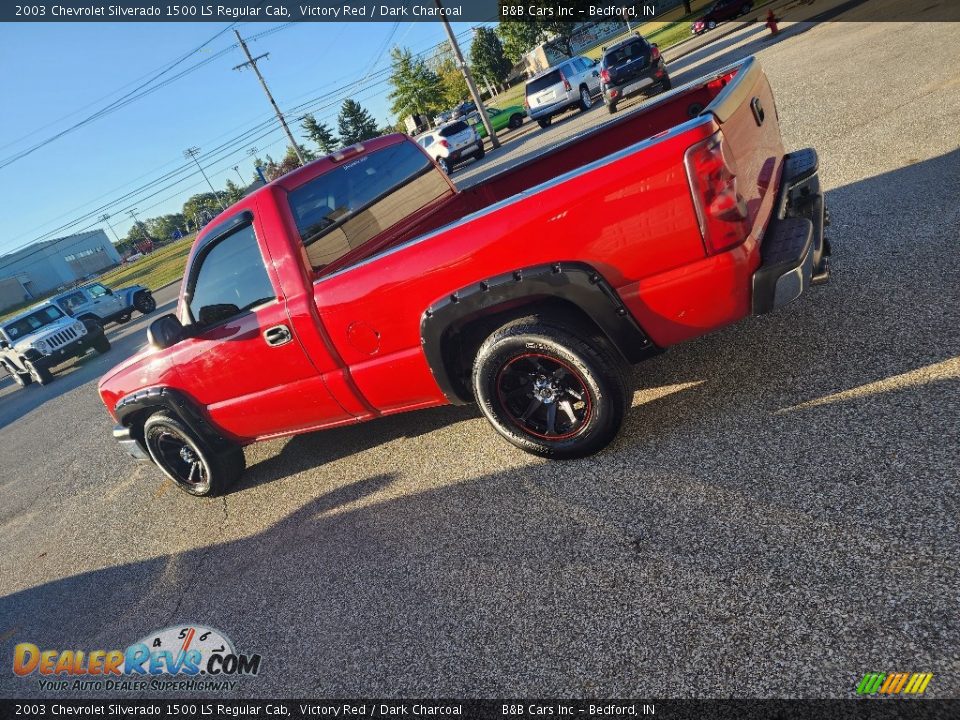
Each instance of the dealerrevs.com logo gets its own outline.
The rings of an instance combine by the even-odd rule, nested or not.
[[[238,653],[232,641],[220,631],[197,625],[187,625],[166,628],[149,634],[124,650],[42,649],[33,643],[18,643],[14,649],[13,672],[21,678],[37,674],[40,690],[104,690],[108,691],[167,690],[233,690],[240,676],[255,676],[260,672],[261,655]]]

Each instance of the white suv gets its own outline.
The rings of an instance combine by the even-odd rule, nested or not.
[[[548,127],[554,115],[573,107],[578,107],[583,111],[589,110],[593,104],[593,97],[600,94],[600,74],[597,62],[581,56],[576,56],[542,72],[527,81],[525,90],[526,98],[524,103],[529,116],[537,121],[542,128]]]
[[[462,120],[458,120],[428,132],[416,138],[416,142],[436,161],[444,172],[450,174],[456,164],[468,158],[474,158],[478,160],[484,157],[485,153],[483,142],[471,125]]]

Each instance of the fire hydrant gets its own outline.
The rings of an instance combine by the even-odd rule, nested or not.
[[[778,21],[771,8],[768,12],[766,20],[766,25],[769,29],[772,36],[778,35],[779,31],[777,23]]]

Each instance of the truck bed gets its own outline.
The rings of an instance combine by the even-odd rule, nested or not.
[[[614,154],[642,141],[665,133],[711,109],[711,104],[738,71],[734,68],[719,75],[677,88],[634,110],[577,135],[541,154],[511,167],[459,192],[414,225],[405,229],[395,240],[401,242],[431,231],[519,195],[525,191],[554,180]]]

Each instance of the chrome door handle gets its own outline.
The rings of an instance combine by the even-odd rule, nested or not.
[[[287,326],[281,324],[269,328],[263,332],[263,336],[266,343],[270,346],[275,347],[284,345],[292,340],[292,334]]]

